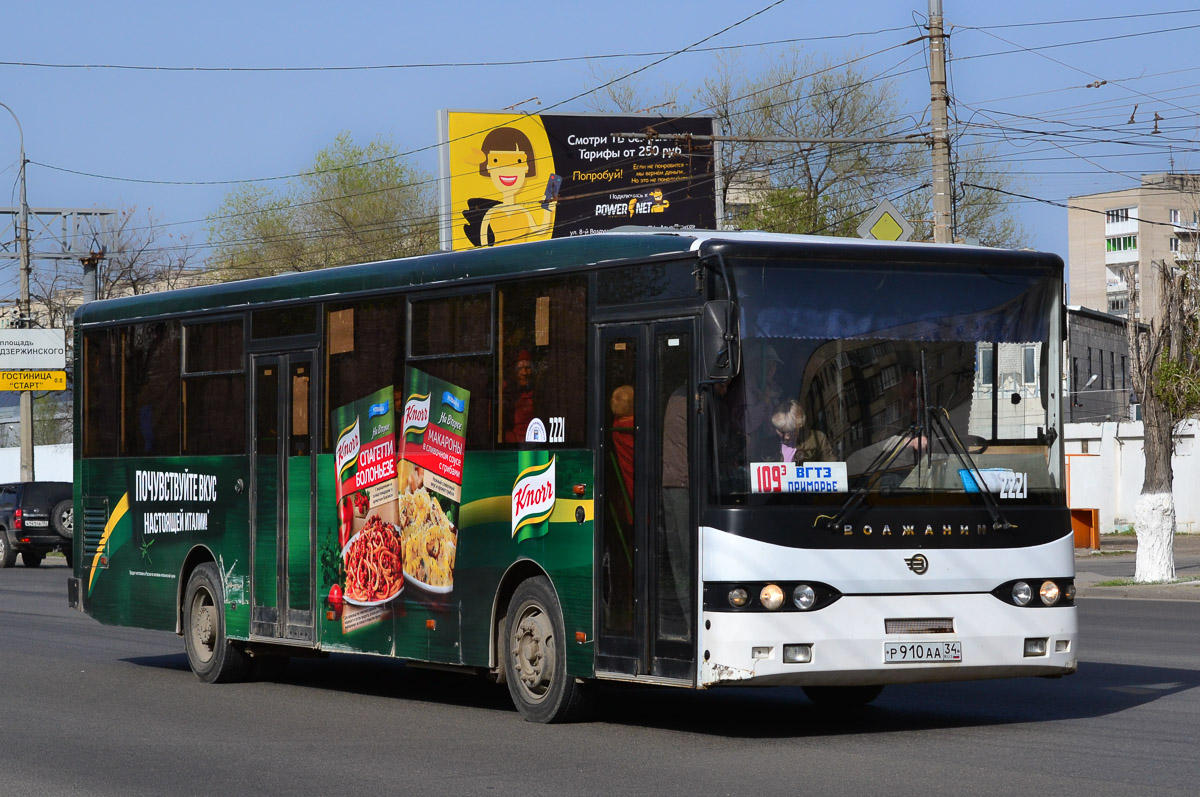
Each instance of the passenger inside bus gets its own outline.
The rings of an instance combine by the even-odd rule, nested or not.
[[[774,461],[779,461],[800,464],[807,462],[825,462],[834,461],[834,452],[828,437],[822,432],[811,427],[807,422],[806,412],[799,401],[792,399],[779,405],[771,417],[771,423],[779,440],[779,449]]]
[[[634,391],[630,384],[618,386],[613,392],[610,401],[610,408],[613,416],[611,428],[613,455],[620,480],[619,486],[623,488],[622,499],[619,504],[625,523],[633,520],[634,472]]]
[[[504,399],[504,441],[510,443],[525,442],[527,426],[538,414],[539,403],[535,384],[533,359],[529,351],[523,349],[517,353],[515,369],[515,380],[506,387]]]

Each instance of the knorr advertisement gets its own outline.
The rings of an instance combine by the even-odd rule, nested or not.
[[[469,392],[409,367],[406,390],[397,391],[392,385],[335,410],[333,419],[339,431],[335,449],[335,485],[339,518],[340,577],[327,602],[340,608],[343,633],[389,618],[396,598],[408,590],[427,595],[443,595],[452,591],[457,538],[457,516],[461,490]]]
[[[712,142],[674,136],[712,136],[712,118],[550,114],[537,115],[487,112],[443,111],[440,115],[442,192],[442,248],[458,250],[582,235],[628,225],[679,229],[716,228],[716,199]],[[661,138],[633,138],[625,134],[645,132],[649,127]]]
[[[404,570],[406,577],[416,589],[433,594],[449,593],[453,590],[459,507],[461,502],[466,429],[470,392],[409,366],[406,370],[406,389],[403,393],[404,401],[400,433],[399,470],[402,493],[400,497]]]

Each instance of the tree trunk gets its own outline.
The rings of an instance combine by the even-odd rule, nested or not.
[[[1135,565],[1135,581],[1140,583],[1169,581],[1175,578],[1173,547],[1175,523],[1175,512],[1172,493],[1151,494],[1143,492],[1138,498],[1135,505],[1135,521],[1138,544]]]
[[[1160,400],[1148,390],[1143,403],[1145,472],[1143,487],[1135,506],[1135,525],[1138,543],[1135,567],[1135,580],[1140,583],[1166,581],[1175,578],[1173,547],[1175,527],[1175,512],[1173,499],[1172,442],[1173,424]]]

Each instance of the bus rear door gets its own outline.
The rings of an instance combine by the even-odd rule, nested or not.
[[[313,582],[314,507],[315,497],[316,395],[314,375],[315,350],[252,355],[254,424],[251,470],[252,489],[251,590],[252,598],[251,639],[309,645],[315,644],[315,586]]]

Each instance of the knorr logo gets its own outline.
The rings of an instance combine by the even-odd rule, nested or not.
[[[352,425],[341,431],[336,447],[336,467],[340,480],[345,481],[345,472],[357,459],[360,450],[361,442],[359,422],[357,417]]]
[[[406,402],[403,415],[402,434],[412,431],[423,432],[428,425],[430,416],[430,394],[416,394],[411,395]]]
[[[555,504],[555,457],[547,463],[530,467],[519,473],[512,490],[512,536],[516,536],[522,528],[544,521],[550,516]]]

